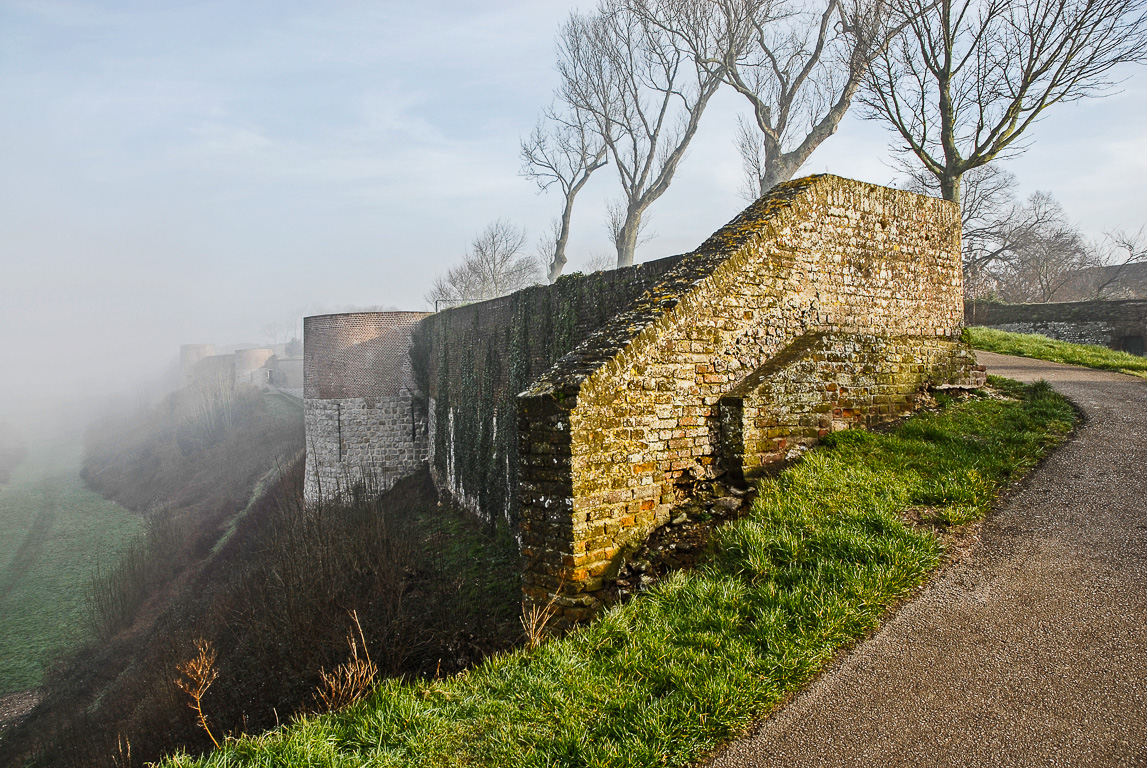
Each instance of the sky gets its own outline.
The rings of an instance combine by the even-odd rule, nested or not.
[[[519,147],[555,88],[554,41],[559,26],[577,4],[552,0],[513,2],[216,0],[0,0],[0,403],[11,409],[31,395],[54,397],[129,388],[173,362],[180,343],[263,344],[266,327],[302,315],[368,305],[421,310],[433,279],[463,257],[470,241],[489,222],[501,216],[540,237],[561,203],[520,176]],[[1118,90],[1107,97],[1052,107],[1032,131],[1027,152],[1003,165],[1018,177],[1021,192],[1050,191],[1089,236],[1147,225],[1147,71],[1128,67]],[[691,250],[743,208],[741,166],[732,142],[743,99],[724,91],[715,98],[669,192],[650,209],[652,240],[637,253],[638,262]],[[885,185],[897,181],[888,131],[854,112],[812,157],[803,172],[830,172]],[[569,272],[592,256],[612,253],[604,225],[606,203],[618,193],[608,167],[594,176],[575,209]]]

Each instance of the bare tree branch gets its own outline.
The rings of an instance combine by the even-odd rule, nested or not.
[[[542,277],[537,261],[521,253],[526,241],[526,233],[503,219],[498,219],[487,226],[474,240],[467,256],[463,262],[436,279],[425,299],[432,305],[438,302],[457,304],[492,299],[538,283]]]
[[[722,65],[693,54],[711,32],[704,26],[690,26],[693,13],[701,6],[682,0],[603,0],[593,15],[572,13],[559,34],[558,70],[561,77],[560,98],[573,110],[590,117],[618,174],[623,196],[613,231],[619,266],[632,265],[646,209],[666,191],[700,123],[702,112],[721,82]]]
[[[726,81],[750,102],[757,133],[742,130],[737,142],[747,173],[754,174],[757,197],[781,181],[789,180],[822,142],[835,133],[875,58],[899,29],[889,25],[885,0],[826,0],[817,6],[795,6],[783,0],[714,0],[723,19],[721,47]]]
[[[887,0],[893,15],[892,23],[902,28],[894,41],[879,54],[860,97],[870,118],[884,120],[899,138],[903,152],[914,155],[926,170],[936,176],[944,199],[960,201],[962,176],[994,159],[1023,152],[1026,132],[1050,105],[1101,95],[1117,82],[1112,71],[1121,64],[1147,62],[1147,13],[1141,0]]]
[[[553,282],[561,273],[567,261],[566,252],[575,198],[594,172],[608,162],[605,143],[584,111],[574,108],[562,113],[551,107],[545,112],[528,140],[522,143],[523,175],[533,180],[543,192],[556,184],[563,196],[563,207],[553,229],[552,236],[543,241],[541,247],[549,281]]]

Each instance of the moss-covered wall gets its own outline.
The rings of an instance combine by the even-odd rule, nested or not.
[[[923,389],[982,385],[986,376],[965,344],[941,336],[898,336],[820,332],[804,334],[720,398],[718,407],[721,431],[721,462],[739,481],[758,477],[769,464],[792,457],[832,431],[858,427],[869,428],[912,412]]]
[[[810,333],[908,337],[945,341],[953,351],[961,348],[962,302],[958,210],[944,201],[830,176],[816,176],[783,184],[754,204],[668,272],[660,282],[542,376],[519,398],[522,451],[522,534],[527,598],[544,603],[554,595],[570,620],[589,615],[597,606],[596,592],[620,564],[628,550],[670,517],[682,480],[711,473],[722,449],[718,407],[720,398],[803,335]],[[937,359],[945,371],[959,367]],[[809,391],[794,396],[815,400]]]
[[[430,426],[430,466],[437,485],[492,524],[516,534],[519,504],[519,463],[516,397],[567,353],[653,285],[682,258],[672,257],[628,268],[559,278],[553,285],[529,288],[498,299],[445,310],[425,319],[415,332],[411,357],[420,391],[425,394]]]

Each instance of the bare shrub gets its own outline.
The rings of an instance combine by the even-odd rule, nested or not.
[[[232,534],[195,570],[170,585],[180,590],[162,611],[151,601],[146,611],[159,613],[152,626],[141,621],[106,644],[86,649],[50,675],[45,702],[31,718],[5,732],[0,767],[24,766],[30,756],[36,766],[111,766],[122,760],[118,736],[131,741],[131,759],[141,765],[178,749],[198,754],[214,747],[182,689],[172,684],[172,669],[187,666],[186,651],[199,638],[211,644],[198,669],[214,668],[217,676],[198,699],[216,740],[224,733],[253,733],[275,727],[283,718],[354,701],[384,677],[452,674],[519,640],[517,553],[512,541],[492,538],[481,524],[439,505],[427,474],[405,479],[383,494],[368,479],[349,490],[340,504],[304,505],[302,497],[303,463],[296,460],[232,525]],[[195,680],[211,676],[186,677],[185,685],[195,691]],[[347,615],[354,619],[348,640]]]
[[[202,704],[203,698],[210,687],[218,677],[218,672],[215,666],[216,653],[208,641],[201,638],[196,641],[197,655],[177,668],[181,676],[175,681],[177,686],[191,697],[189,705],[196,713],[198,723],[207,734],[217,749],[220,745],[208,726]]]
[[[85,617],[94,636],[105,641],[131,625],[144,602],[158,587],[174,578],[186,561],[182,555],[183,545],[188,533],[188,526],[183,520],[164,515],[149,515],[145,530],[127,546],[116,562],[109,566],[97,563],[86,594]]]

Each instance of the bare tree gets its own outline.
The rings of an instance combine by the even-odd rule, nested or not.
[[[595,171],[608,162],[605,144],[584,112],[576,108],[561,113],[551,107],[544,114],[528,140],[522,143],[523,175],[535,181],[543,192],[556,184],[562,193],[564,202],[560,216],[554,220],[550,235],[542,240],[540,248],[549,281],[557,280],[567,262],[566,253],[575,198]]]
[[[1124,231],[1107,233],[1101,251],[1102,266],[1088,271],[1087,299],[1140,298],[1139,293],[1132,287],[1125,284],[1125,279],[1131,271],[1126,268],[1136,265],[1147,264],[1147,229],[1142,228],[1134,234]]]
[[[807,6],[782,5],[781,0],[716,0],[723,18],[722,55],[726,81],[749,101],[753,111],[753,127],[742,121],[737,143],[747,173],[747,187],[753,199],[792,177],[820,144],[834,134],[868,72],[873,58],[881,52],[898,28],[890,26],[885,0],[830,0]]]
[[[542,277],[537,260],[521,254],[526,241],[526,232],[503,219],[498,219],[490,224],[474,239],[469,252],[463,262],[448,270],[446,275],[437,277],[426,299],[431,304],[443,303],[456,304],[480,301],[498,297],[540,282]]]
[[[638,4],[624,0],[603,0],[594,15],[573,13],[561,29],[558,46],[559,96],[571,108],[589,116],[618,174],[624,197],[611,213],[611,230],[619,267],[632,265],[646,210],[667,190],[673,176],[699,126],[701,114],[721,83],[722,65],[695,56],[671,19],[675,5],[651,0]]]
[[[606,252],[596,251],[589,255],[582,267],[583,272],[590,273],[608,271],[616,268],[616,259]]]
[[[292,316],[265,323],[260,330],[264,338],[270,341],[272,345],[284,344],[298,335],[297,330],[299,323],[299,319]]]
[[[887,0],[902,31],[876,59],[861,97],[869,116],[886,121],[902,143],[902,150],[916,156],[925,169],[937,178],[944,199],[960,201],[963,174],[1002,155],[1023,151],[1022,136],[1049,106],[1101,94],[1115,84],[1112,69],[1123,63],[1147,61],[1147,17],[1142,0]]]
[[[995,256],[983,264],[979,277],[992,294],[1008,302],[1046,302],[1066,298],[1061,292],[1083,272],[1099,264],[1098,254],[1081,233],[1067,218],[1060,204],[1048,193],[1036,192],[1022,204],[1012,206],[1006,215],[998,218],[984,247]]]

